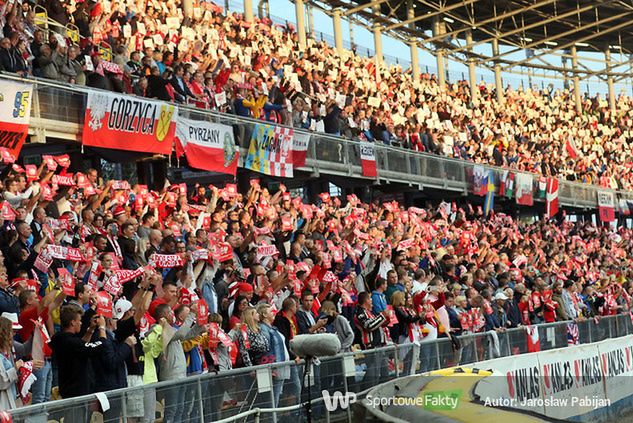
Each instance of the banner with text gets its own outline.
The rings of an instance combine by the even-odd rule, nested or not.
[[[360,152],[361,160],[362,176],[374,178],[377,176],[377,170],[374,144],[365,142],[360,142]]]
[[[602,222],[613,222],[615,219],[615,196],[613,192],[603,191],[598,191],[597,196],[598,194],[599,217]]]
[[[33,88],[32,84],[24,84],[5,80],[0,83],[0,148],[6,149],[16,160],[28,134],[28,130],[30,119]]]
[[[270,176],[293,177],[293,130],[289,128],[279,127],[263,124],[255,124],[251,138],[248,153],[245,162],[244,167]]]
[[[235,143],[232,127],[225,125],[204,121],[196,121],[184,118],[179,116],[177,120],[176,133],[176,142],[180,144],[190,166],[197,169],[230,174],[235,176],[238,162],[239,151]]]
[[[167,103],[120,95],[120,94],[89,91],[83,133],[83,144],[87,146],[161,154],[171,154],[176,126],[177,108]]]
[[[307,152],[310,140],[311,135],[306,133],[294,133],[293,142],[293,167],[295,168],[304,167],[306,162]]]

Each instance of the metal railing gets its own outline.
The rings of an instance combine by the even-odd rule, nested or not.
[[[381,143],[374,143],[378,175],[375,181],[398,182],[422,188],[426,187],[465,193],[472,187],[472,173],[476,163],[402,148]],[[32,109],[32,117],[36,118],[32,124],[34,133],[45,132],[54,123],[70,132],[74,126],[73,139],[80,135],[83,122],[88,91],[95,89],[34,78],[25,79],[3,73],[0,78],[29,82],[34,85],[34,99]],[[320,173],[365,179],[362,175],[362,171],[358,141],[348,139],[323,133],[311,132],[295,128],[296,133],[309,133],[311,137],[307,154],[306,169],[317,177]],[[243,151],[239,161],[241,167],[247,151],[254,125],[263,121],[178,104],[180,114],[194,120],[217,122],[233,126],[237,142]],[[633,200],[633,191],[613,190],[593,185],[560,180],[558,197],[560,205],[578,207],[597,208],[597,191],[613,191],[621,198]],[[497,183],[502,173],[509,170],[484,164],[485,169],[493,170]],[[532,174],[534,186],[537,186],[540,175]],[[538,201],[544,201],[544,198],[534,198]]]
[[[287,362],[263,365],[212,374],[193,376],[178,380],[110,391],[103,394],[111,406],[110,410],[104,413],[99,410],[99,401],[96,395],[60,400],[11,410],[14,423],[59,420],[64,417],[69,421],[87,421],[91,414],[102,415],[104,423],[117,422],[122,418],[133,417],[141,402],[156,409],[155,415],[167,422],[175,415],[183,422],[285,421],[290,420],[305,421],[305,411],[301,404],[307,400],[306,392],[301,393],[303,370],[303,363]],[[523,328],[514,328],[498,334],[499,349],[493,348],[491,333],[479,333],[460,336],[461,348],[455,351],[447,337],[425,342],[420,345],[408,344],[393,345],[379,349],[339,354],[334,357],[320,359],[320,364],[313,366],[311,390],[313,416],[319,419],[352,421],[351,411],[345,408],[330,413],[323,405],[322,391],[356,392],[359,399],[371,388],[381,383],[397,378],[454,366],[474,363],[501,356],[509,356],[528,353],[527,334]],[[633,334],[633,325],[628,313],[603,318],[598,321],[591,319],[578,322],[580,345]],[[567,347],[567,321],[538,325],[541,350]]]

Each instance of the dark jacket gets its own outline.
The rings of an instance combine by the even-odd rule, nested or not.
[[[386,321],[386,317],[382,314],[375,315],[364,308],[359,306],[356,310],[356,314],[354,319],[354,323],[361,335],[360,343],[363,350],[385,346],[387,341],[386,335],[383,326]]]
[[[9,72],[17,72],[17,63],[13,54],[11,50],[3,48],[0,48],[0,63],[4,71]]]
[[[187,98],[195,98],[195,97],[188,87],[183,78],[180,78],[174,75],[170,82],[174,89],[175,93],[176,100],[180,102],[185,102]]]
[[[326,115],[323,120],[324,124],[325,132],[331,134],[335,134],[340,132],[340,123],[339,118],[342,111],[337,105],[333,105],[331,109]]]
[[[123,259],[122,267],[125,269],[136,270],[139,266],[135,257],[136,244],[134,240],[123,236],[118,237],[118,242],[122,253]]]
[[[99,338],[95,341],[85,343],[80,336],[66,332],[58,332],[52,338],[50,344],[53,351],[53,357],[56,361],[58,366],[58,374],[59,392],[62,398],[69,398],[94,393],[95,377],[90,358],[100,355],[103,351],[105,344],[108,340],[105,338]]]
[[[283,335],[285,339],[285,343],[289,356],[290,360],[294,360],[296,358],[295,354],[291,351],[289,342],[293,337],[291,330],[290,321],[286,318],[282,312],[278,312],[273,322],[273,326],[277,328],[279,332]]]
[[[459,317],[456,311],[451,307],[446,307],[447,312],[449,317],[449,321],[451,332],[454,335],[461,335],[463,330]]]
[[[103,341],[104,347],[102,353],[92,358],[95,375],[95,392],[101,392],[128,387],[127,386],[126,368],[125,363],[131,354],[131,347],[122,341],[118,342],[112,333],[107,332],[107,340]]]
[[[298,327],[299,334],[310,334],[309,330],[312,326],[307,313],[311,313],[316,324],[317,317],[313,315],[311,311],[307,312],[301,309],[299,309],[296,314],[296,318]]]
[[[49,17],[53,20],[59,23],[63,26],[67,25],[69,21],[67,11],[60,0],[49,0],[45,2],[45,6],[47,10]]]
[[[398,343],[400,336],[408,336],[408,330],[409,324],[415,323],[419,321],[421,318],[411,311],[409,312],[401,307],[395,308],[395,313],[399,323],[395,325],[390,328],[390,336],[394,342]]]
[[[19,313],[19,302],[17,297],[5,289],[0,287],[0,314],[5,312],[14,313]]]
[[[507,318],[509,323],[508,327],[513,328],[517,327],[518,325],[522,323],[521,312],[519,309],[518,304],[516,298],[511,301],[506,301],[505,307]]]
[[[172,100],[166,87],[170,82],[160,76],[152,75],[147,76],[148,83],[147,92],[147,97],[152,98],[156,98],[160,100],[166,101],[170,101]]]

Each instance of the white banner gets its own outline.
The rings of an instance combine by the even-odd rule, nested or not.
[[[588,415],[597,416],[606,414],[609,406],[623,399],[633,397],[633,386],[630,382],[633,371],[633,335],[591,344],[574,346],[540,352],[501,358],[478,363],[472,366],[481,369],[490,369],[494,372],[492,376],[484,378],[478,382],[473,392],[485,406],[514,408],[536,412],[560,420],[578,420],[579,416]]]

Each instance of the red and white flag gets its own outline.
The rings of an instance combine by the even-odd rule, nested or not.
[[[6,221],[14,221],[16,218],[16,213],[9,203],[9,202],[6,201],[2,203],[1,209],[2,219]]]
[[[177,107],[168,103],[115,93],[90,91],[88,94],[82,138],[82,143],[87,146],[99,147],[112,149],[169,155],[172,151],[174,136],[176,127]]]
[[[532,175],[528,174],[521,173],[517,173],[515,178],[516,192],[516,204],[524,205],[533,206],[533,179]]]
[[[556,178],[547,178],[546,199],[546,203],[547,217],[550,218],[554,217],[558,212],[558,195],[559,183]]]
[[[97,296],[97,314],[104,317],[109,318],[113,317],[113,304],[112,297],[106,291],[101,291],[96,294]]]
[[[566,331],[567,342],[569,346],[575,345],[579,345],[579,331],[576,322],[571,322],[567,324]]]
[[[149,264],[156,268],[167,268],[180,267],[184,265],[184,260],[180,255],[174,254],[155,254],[150,257]]]
[[[307,133],[296,133],[295,131],[292,146],[292,150],[293,166],[296,170],[296,168],[304,167],[306,162],[307,152],[310,140],[311,135]]]
[[[58,268],[58,281],[61,286],[63,294],[71,297],[75,295],[75,281],[73,277],[70,273],[66,268]]]
[[[541,351],[539,334],[537,325],[529,325],[525,327],[527,334],[527,352],[536,352]]]
[[[188,163],[192,168],[235,175],[239,156],[239,150],[235,143],[232,126],[203,121],[195,121],[178,116],[176,130],[176,150],[179,155],[185,154]]]
[[[360,144],[360,151],[362,170],[362,176],[369,177],[373,178],[377,177],[377,172],[375,152],[374,146],[372,143],[362,142]]]
[[[598,197],[599,215],[601,222],[611,222],[615,220],[615,202],[614,193],[606,191],[598,191]]]
[[[570,139],[568,139],[566,143],[566,150],[568,154],[571,159],[576,159],[578,156],[578,150],[576,146],[574,141]]]
[[[244,162],[244,167],[270,176],[293,177],[293,142],[294,132],[292,128],[288,128],[263,124],[255,124],[251,138],[248,154]]]

